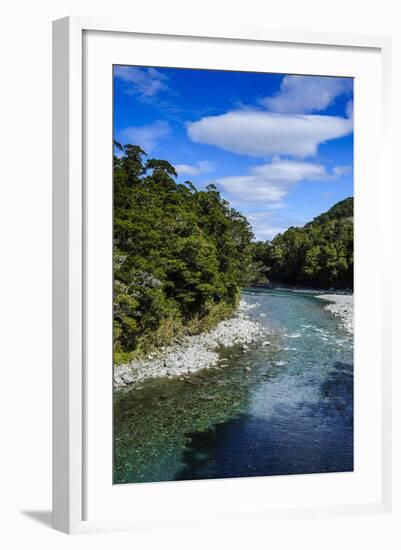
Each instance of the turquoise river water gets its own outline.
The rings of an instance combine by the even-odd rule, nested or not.
[[[325,303],[311,294],[251,288],[243,292],[243,298],[250,304],[258,304],[247,314],[267,328],[269,334],[244,351],[238,346],[221,350],[221,368],[206,369],[183,379],[167,378],[148,380],[129,390],[114,392],[114,483],[123,483],[274,475],[353,471],[353,338],[347,334],[333,315],[325,309]],[[261,345],[267,339],[271,345]]]

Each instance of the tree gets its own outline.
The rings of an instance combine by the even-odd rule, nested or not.
[[[233,312],[238,304],[240,287],[246,280],[252,266],[251,243],[253,235],[247,220],[222,199],[216,187],[212,185],[199,192],[191,182],[178,183],[175,169],[167,160],[145,159],[146,154],[139,146],[127,145],[122,148],[122,157],[114,156],[114,346],[116,363],[147,352],[182,334],[198,332],[208,328]]]
[[[277,235],[268,245],[268,252],[263,259],[264,269],[259,267],[259,271],[272,282],[279,283],[327,288],[331,287],[340,288],[353,288],[353,198],[348,198],[336,204],[327,212],[320,215],[302,228],[290,228],[282,234]],[[262,245],[258,243],[253,248],[253,259],[256,264],[261,261],[258,252]]]

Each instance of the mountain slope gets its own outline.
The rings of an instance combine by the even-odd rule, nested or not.
[[[270,282],[324,288],[353,288],[353,198],[351,197],[336,204],[326,212],[318,216],[301,228],[292,227],[283,233],[278,235],[270,242],[262,244],[257,242],[254,249],[258,256],[254,259],[263,265],[260,270]]]

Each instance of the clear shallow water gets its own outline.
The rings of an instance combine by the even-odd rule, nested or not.
[[[269,333],[245,352],[239,347],[222,350],[220,368],[206,370],[182,379],[149,380],[131,390],[115,392],[114,411],[114,483],[146,482],[169,480],[222,478],[231,477],[349,471],[353,470],[353,341],[338,324],[338,320],[324,309],[325,303],[311,295],[261,289],[251,289],[242,293],[246,301],[258,305],[249,311],[249,315],[263,325]],[[261,345],[267,339],[269,346]]]

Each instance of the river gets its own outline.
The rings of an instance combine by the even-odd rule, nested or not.
[[[268,335],[254,343],[246,350],[236,347],[221,350],[220,368],[206,369],[187,377],[150,379],[128,390],[114,392],[114,483],[123,483],[294,474],[353,471],[353,337],[347,334],[334,316],[325,309],[325,303],[311,294],[251,288],[242,292],[247,303],[255,305],[247,314],[264,326]]]

